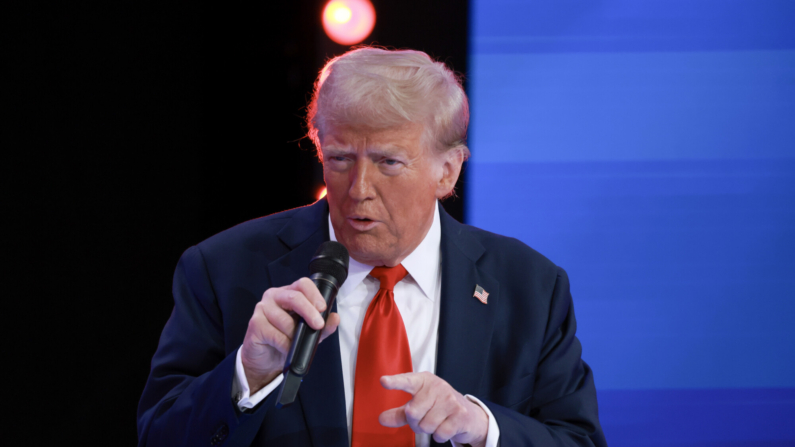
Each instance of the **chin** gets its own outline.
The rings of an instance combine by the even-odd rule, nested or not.
[[[348,240],[343,243],[348,250],[351,257],[359,262],[375,266],[382,265],[384,263],[380,261],[386,258],[383,250],[373,244],[361,243],[363,241],[356,241],[354,237],[354,240]]]
[[[349,248],[348,250],[351,257],[359,262],[375,266],[383,265],[382,259],[384,258],[382,254],[377,251],[373,250],[364,249],[357,247],[352,248],[354,249]]]

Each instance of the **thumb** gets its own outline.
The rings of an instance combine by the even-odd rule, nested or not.
[[[386,427],[400,427],[404,425],[408,424],[404,408],[403,406],[397,408],[393,408],[385,411],[379,415],[379,423]]]
[[[322,330],[320,340],[321,342],[329,336],[335,332],[338,327],[340,322],[340,318],[338,313],[330,313],[323,329]]]

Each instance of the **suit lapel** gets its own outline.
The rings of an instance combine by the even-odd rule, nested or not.
[[[319,245],[323,242],[329,240],[327,223],[328,208],[325,200],[320,200],[314,204],[300,209],[292,216],[277,234],[278,238],[287,246],[288,252],[268,265],[271,282],[271,286],[276,287],[287,285],[302,277],[309,275],[308,264]]]
[[[315,447],[328,446],[347,446],[347,422],[338,333],[335,333],[318,346],[310,371],[304,379],[299,390],[298,398],[312,442]],[[290,284],[298,279],[309,275],[308,264],[320,244],[329,240],[327,220],[328,212],[327,201],[321,200],[315,204],[297,211],[277,235],[290,251],[269,264],[268,268],[272,285],[279,286]],[[337,311],[335,303],[331,311]]]
[[[477,261],[486,250],[469,232],[464,225],[457,222],[445,212],[441,212],[442,236],[441,244],[442,262],[442,289],[436,373],[462,394],[479,394],[481,388],[482,368],[485,367],[492,334],[496,307],[500,304],[499,283],[495,278],[477,268]],[[489,293],[488,304],[484,304],[473,296],[477,284]]]

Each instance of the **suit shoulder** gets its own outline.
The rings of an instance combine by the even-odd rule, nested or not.
[[[198,248],[205,256],[212,257],[232,251],[245,250],[255,247],[259,250],[266,249],[270,245],[283,249],[282,245],[278,238],[277,234],[296,213],[301,208],[297,208],[249,220],[222,231],[197,244]]]
[[[481,259],[485,265],[492,265],[498,269],[512,268],[518,265],[529,268],[538,274],[553,279],[558,275],[560,268],[545,256],[522,241],[513,237],[505,236],[468,225],[463,225],[464,229],[472,236],[482,244],[485,250]]]

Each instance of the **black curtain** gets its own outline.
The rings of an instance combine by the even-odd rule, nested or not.
[[[249,219],[313,202],[322,186],[322,172],[303,127],[304,110],[316,76],[326,59],[347,50],[325,38],[319,20],[324,1],[299,0],[230,5],[214,2],[160,2],[152,6],[126,0],[87,5],[68,2],[23,5],[16,17],[9,81],[10,138],[5,138],[3,173],[4,235],[2,248],[9,265],[5,270],[7,354],[11,393],[6,405],[24,421],[20,429],[34,446],[57,442],[111,445],[136,444],[136,407],[162,327],[171,313],[171,275],[182,251],[219,231]],[[381,2],[373,1],[378,16],[375,30],[365,43],[423,50],[465,75],[467,58],[467,2],[462,0]],[[458,219],[463,219],[463,189],[459,183],[459,197],[446,201],[445,207]]]

